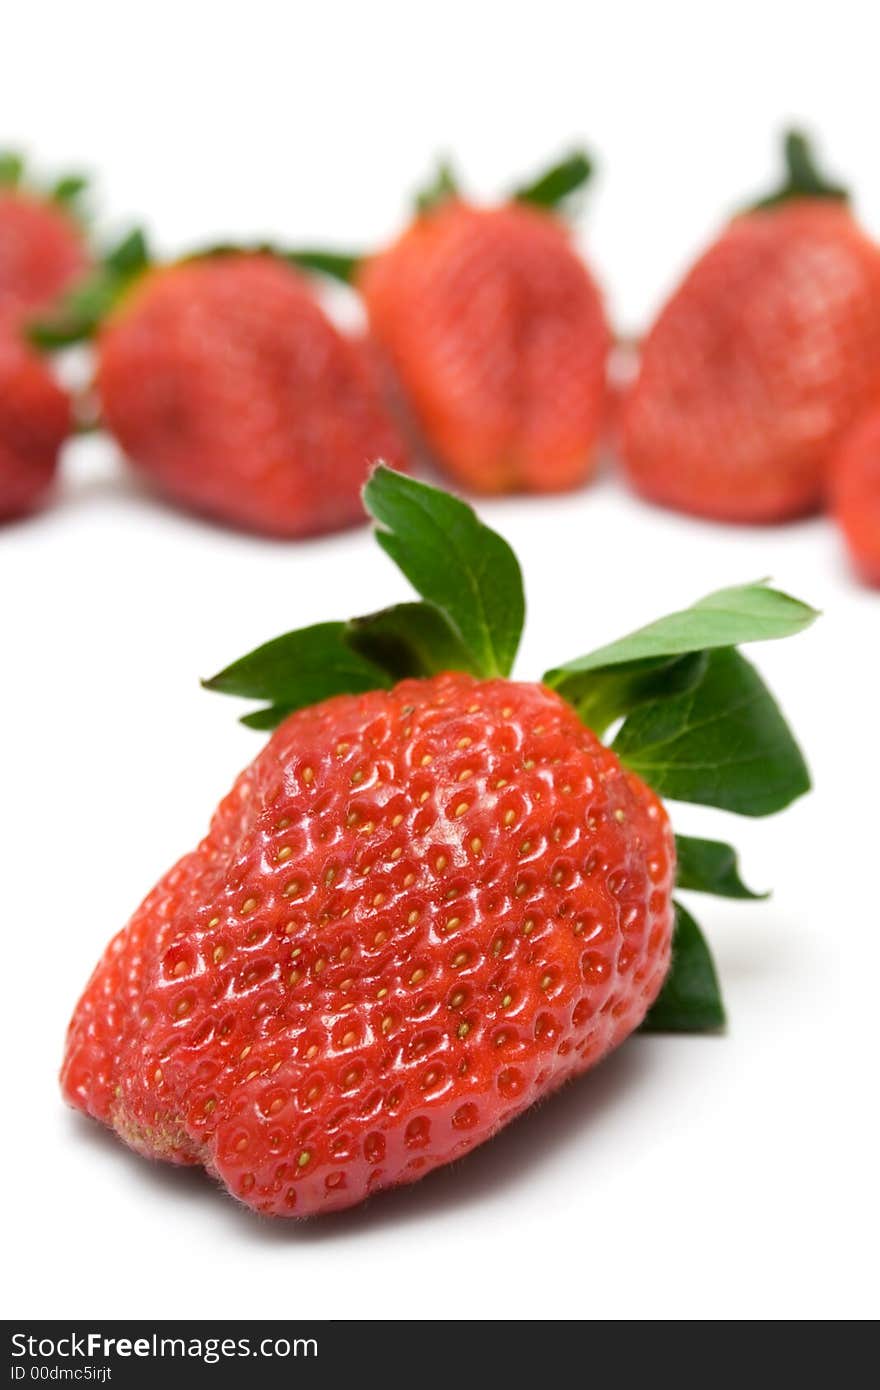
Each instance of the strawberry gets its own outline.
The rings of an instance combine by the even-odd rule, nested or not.
[[[787,139],[788,181],[781,193],[736,218],[694,266],[662,312],[643,344],[639,376],[622,410],[621,457],[632,484],[649,499],[683,511],[735,522],[776,522],[813,511],[823,503],[830,456],[880,382],[880,251],[857,226],[842,190],[820,180],[803,137],[792,133]]]
[[[56,382],[41,358],[8,330],[0,330],[0,521],[28,512],[38,503],[54,479],[61,447],[72,428],[72,412],[69,397]]]
[[[173,501],[229,524],[280,537],[295,537],[348,527],[364,517],[359,493],[371,458],[383,451],[396,466],[405,466],[405,450],[382,399],[363,345],[344,338],[325,316],[298,272],[273,255],[229,252],[143,271],[130,282],[98,332],[96,380],[105,422],[133,464]]]
[[[85,235],[71,209],[72,200],[81,191],[82,180],[71,178],[61,180],[49,194],[24,186],[22,160],[8,154],[0,154],[0,325],[22,326],[30,316],[46,310],[89,269],[90,258]]]
[[[831,487],[834,515],[843,532],[853,565],[864,581],[871,586],[880,586],[880,408],[874,408],[847,436],[833,458]]]
[[[591,166],[579,153],[498,207],[476,207],[459,194],[448,170],[442,170],[437,186],[421,198],[418,216],[391,247],[367,259],[339,258],[340,265],[305,252],[302,263],[352,279],[364,297],[372,334],[387,357],[436,463],[466,487],[485,493],[558,491],[577,487],[591,474],[603,419],[606,361],[611,342],[599,291],[572,244],[570,233],[553,208],[587,179]]]
[[[205,1167],[247,1206],[279,1216],[302,1216],[352,1205],[378,1189],[407,1183],[467,1152],[562,1082],[587,1070],[641,1024],[676,1029],[719,1027],[724,1016],[709,952],[694,920],[671,899],[677,863],[680,887],[748,897],[729,846],[672,835],[665,807],[641,776],[662,719],[666,732],[665,778],[673,796],[758,815],[780,808],[809,785],[803,761],[767,690],[731,643],[795,631],[814,616],[803,605],[761,585],[731,590],[546,675],[541,685],[508,679],[524,615],[521,580],[513,552],[459,500],[381,468],[364,492],[382,544],[424,597],[350,623],[322,623],[267,643],[206,684],[270,702],[244,720],[275,732],[217,809],[205,839],[170,870],[107,949],[77,1006],[68,1035],[62,1082],[66,1098],[146,1156]],[[626,715],[611,749],[584,722],[603,730]],[[731,783],[720,791],[721,760]]]

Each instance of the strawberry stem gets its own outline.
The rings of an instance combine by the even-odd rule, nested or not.
[[[771,209],[794,199],[811,198],[844,202],[849,200],[849,192],[845,187],[830,180],[821,172],[811,143],[803,131],[789,130],[784,137],[783,149],[785,166],[785,177],[781,186],[774,192],[753,204],[749,210],[760,210]]]
[[[568,199],[586,185],[592,176],[594,169],[592,161],[583,149],[578,149],[552,166],[530,183],[515,190],[511,196],[514,201],[525,203],[551,210],[559,210]]]

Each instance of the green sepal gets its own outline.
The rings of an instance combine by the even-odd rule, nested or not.
[[[430,181],[415,193],[413,201],[416,212],[420,215],[426,215],[436,210],[444,204],[459,197],[460,191],[457,179],[451,164],[444,158],[437,162],[434,174]]]
[[[361,253],[346,252],[317,248],[303,248],[279,252],[283,258],[299,268],[312,273],[317,273],[347,285],[354,284],[365,258]]]
[[[363,491],[365,507],[377,523],[376,539],[424,600],[439,609],[453,629],[475,673],[485,677],[510,675],[526,615],[521,571],[515,554],[503,538],[480,522],[472,507],[454,496],[381,465],[372,474]]]
[[[708,657],[706,652],[698,651],[677,656],[647,658],[579,673],[575,672],[557,680],[554,685],[559,694],[575,707],[582,722],[601,738],[616,721],[643,704],[688,691],[701,681],[705,673]]]
[[[242,721],[255,728],[269,728],[293,711],[342,693],[361,693],[371,689],[386,688],[393,682],[385,671],[354,649],[347,641],[348,624],[341,622],[325,622],[287,633],[262,645],[203,682],[204,688],[221,693],[269,702],[269,708],[246,715]]]
[[[830,180],[821,173],[810,141],[802,131],[790,130],[785,133],[783,145],[785,176],[781,185],[775,191],[752,204],[748,211],[772,209],[797,198],[811,198],[842,202],[849,202],[850,192],[846,187]]]
[[[395,681],[413,677],[425,677],[448,671],[474,672],[473,660],[463,645],[458,634],[441,611],[431,603],[412,602],[399,604],[369,615],[354,619],[348,624],[347,639],[350,646],[377,665]]]
[[[96,333],[128,288],[152,263],[143,230],[133,229],[104,255],[96,269],[64,296],[55,310],[29,325],[28,336],[37,346],[46,349],[59,348],[89,339]]]
[[[679,889],[700,892],[733,899],[752,900],[766,899],[770,893],[757,893],[749,889],[740,878],[737,854],[733,847],[723,842],[681,835],[675,835],[677,869],[676,882]]]
[[[547,209],[558,209],[575,193],[581,190],[593,175],[594,165],[584,149],[577,149],[564,159],[556,163],[531,182],[516,189],[511,195],[511,200]]]
[[[58,178],[52,186],[50,193],[51,200],[70,211],[77,217],[81,215],[80,202],[89,189],[89,180],[87,176],[77,173],[70,173]]]
[[[0,150],[0,188],[17,188],[23,180],[25,169],[25,160],[19,152],[8,150]]]
[[[706,941],[697,923],[679,903],[675,903],[675,921],[670,969],[661,991],[641,1025],[644,1032],[694,1033],[717,1032],[725,1028],[726,1018],[717,973]]]
[[[618,756],[662,797],[716,807],[747,816],[766,816],[782,809],[811,788],[809,774],[802,755],[781,712],[755,668],[732,647],[710,651],[702,680],[689,691],[639,707],[626,718],[612,745]]]
[[[212,243],[191,251],[183,259],[188,262],[229,256],[258,255],[270,256],[311,273],[318,273],[348,285],[353,284],[364,258],[361,254],[317,248],[287,248],[271,242],[245,243],[227,243]]]
[[[543,680],[553,688],[560,689],[569,677],[644,660],[653,660],[716,648],[787,637],[808,627],[818,615],[816,610],[759,580],[760,582],[713,591],[686,609],[672,613],[609,644],[547,672]]]

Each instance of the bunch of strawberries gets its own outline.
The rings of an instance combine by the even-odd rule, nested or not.
[[[318,534],[362,521],[361,487],[376,457],[406,472],[415,457],[427,457],[459,487],[482,493],[562,491],[579,487],[592,475],[599,445],[607,441],[630,482],[645,498],[689,513],[740,523],[782,522],[831,505],[862,578],[880,585],[880,247],[857,226],[844,190],[821,177],[803,135],[786,136],[786,174],[781,189],[735,216],[687,275],[641,343],[634,379],[622,388],[609,383],[613,340],[596,283],[572,244],[564,206],[591,172],[586,156],[575,154],[493,208],[475,206],[462,195],[447,168],[420,198],[413,221],[388,249],[362,256],[262,246],[211,248],[170,264],[154,265],[138,235],[104,258],[93,254],[73,209],[81,182],[67,178],[49,193],[28,186],[18,160],[0,157],[0,517],[28,511],[46,494],[74,417],[70,402],[36,350],[94,336],[95,384],[101,422],[140,471],[172,501],[232,525],[282,537]],[[321,306],[315,277],[329,273],[350,283],[364,302],[368,336],[345,336]]]

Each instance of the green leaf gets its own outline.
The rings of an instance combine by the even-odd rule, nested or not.
[[[704,651],[671,657],[649,658],[591,671],[577,672],[557,678],[555,687],[559,694],[575,707],[583,723],[601,737],[616,720],[643,704],[690,690],[703,678],[708,658]]]
[[[380,465],[363,488],[366,508],[378,523],[376,538],[423,598],[440,609],[455,632],[475,672],[483,676],[507,676],[512,668],[523,626],[525,608],[521,571],[513,551],[499,535],[481,523],[470,506],[449,494]]]
[[[726,1025],[725,1013],[716,972],[708,946],[697,923],[681,905],[675,903],[676,916],[670,969],[661,991],[642,1024],[642,1031],[695,1033],[718,1031]]]
[[[63,297],[54,311],[28,326],[28,337],[39,347],[48,349],[66,346],[92,337],[112,311],[120,297],[131,284],[150,264],[150,256],[144,233],[135,228],[106,254],[97,268]]]
[[[446,671],[473,671],[472,661],[456,632],[440,610],[431,604],[414,602],[401,604],[352,620],[348,627],[347,640],[355,650],[376,664],[395,681],[410,677],[428,676]]]
[[[286,251],[281,253],[286,260],[304,270],[319,273],[348,285],[353,284],[365,257],[359,253],[342,252],[315,248],[304,248]]]
[[[52,187],[50,195],[53,201],[69,208],[73,208],[88,188],[89,181],[86,176],[78,174],[68,174],[58,179]]]
[[[266,643],[202,683],[206,688],[217,692],[272,702],[272,710],[260,710],[246,716],[244,722],[255,728],[271,727],[292,711],[341,693],[356,693],[389,686],[391,682],[383,670],[353,649],[346,641],[347,623],[327,622],[291,632]]]
[[[755,893],[744,884],[739,874],[737,854],[733,847],[722,842],[676,834],[677,884],[680,889],[702,892],[729,898],[754,900],[767,898],[769,893]]]
[[[414,199],[415,208],[420,215],[432,212],[446,202],[459,196],[459,188],[455,174],[450,163],[445,160],[439,160],[434,175],[430,182],[417,192]]]
[[[242,716],[239,722],[247,727],[257,731],[269,731],[275,728],[295,710],[296,706],[288,706],[272,705],[251,712]]]
[[[18,186],[24,174],[25,162],[22,156],[15,151],[0,150],[0,187],[13,188]]]
[[[827,178],[820,170],[810,141],[802,131],[790,130],[785,133],[783,145],[785,174],[782,184],[774,192],[754,203],[749,210],[762,210],[771,209],[793,199],[810,198],[842,202],[848,202],[850,195],[848,189],[840,184]]]
[[[701,682],[686,693],[642,706],[627,717],[612,745],[620,758],[661,796],[716,807],[752,817],[773,814],[810,789],[809,775],[801,753],[781,713],[754,667],[733,648],[710,651]]]
[[[809,626],[818,615],[810,606],[762,583],[724,589],[711,593],[688,608],[664,617],[616,641],[550,671],[545,676],[545,683],[558,689],[566,676],[646,659],[664,658],[687,653],[791,636]]]
[[[151,262],[151,258],[145,232],[140,228],[133,228],[123,238],[104,255],[102,262],[105,271],[125,279],[135,276],[148,268]]]
[[[580,149],[572,152],[568,157],[554,165],[532,182],[517,189],[512,195],[513,200],[549,209],[557,208],[575,192],[584,187],[594,172],[592,162],[584,150]]]

